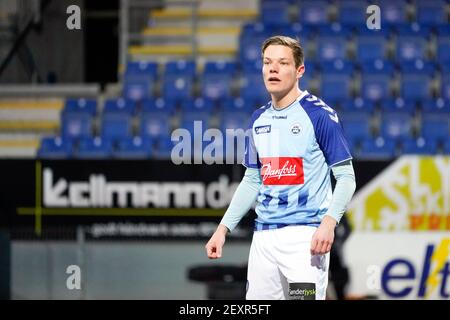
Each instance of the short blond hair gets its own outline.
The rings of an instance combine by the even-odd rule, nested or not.
[[[273,45],[279,45],[286,46],[292,49],[294,59],[296,68],[304,64],[304,53],[302,48],[298,39],[294,39],[290,37],[276,35],[278,36],[273,36],[265,40],[261,48],[261,54],[263,58],[264,53],[268,46]]]

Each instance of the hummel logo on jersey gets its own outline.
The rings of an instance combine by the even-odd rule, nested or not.
[[[283,116],[279,116],[275,115],[271,117],[273,118],[271,119],[287,119],[287,115]]]
[[[291,185],[304,184],[303,160],[302,158],[286,157],[266,157],[261,159],[262,165],[261,169],[262,181],[264,185]]]
[[[266,126],[261,126],[255,127],[255,133],[257,134],[270,133],[271,131],[271,125],[264,125]]]

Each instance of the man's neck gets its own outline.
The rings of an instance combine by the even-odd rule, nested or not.
[[[296,87],[287,94],[281,97],[278,97],[274,95],[272,95],[272,106],[276,109],[282,109],[292,104],[302,93],[302,91],[297,87]]]

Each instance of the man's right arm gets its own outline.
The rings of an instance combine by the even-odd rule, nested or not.
[[[250,209],[255,201],[257,197],[262,183],[259,171],[259,169],[247,168],[243,178],[235,192],[229,206],[222,219],[220,224],[226,226],[230,232],[235,228],[240,221]]]
[[[259,173],[259,169],[247,168],[244,176],[234,194],[230,204],[214,234],[211,237],[205,247],[207,255],[210,259],[216,259],[221,257],[222,253],[222,248],[225,242],[226,234],[234,229],[239,222],[252,206],[258,195],[260,187],[262,183]]]

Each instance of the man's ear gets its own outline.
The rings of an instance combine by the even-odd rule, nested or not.
[[[298,67],[297,70],[297,79],[300,79],[303,75],[305,71],[305,67],[306,66],[302,65]]]

